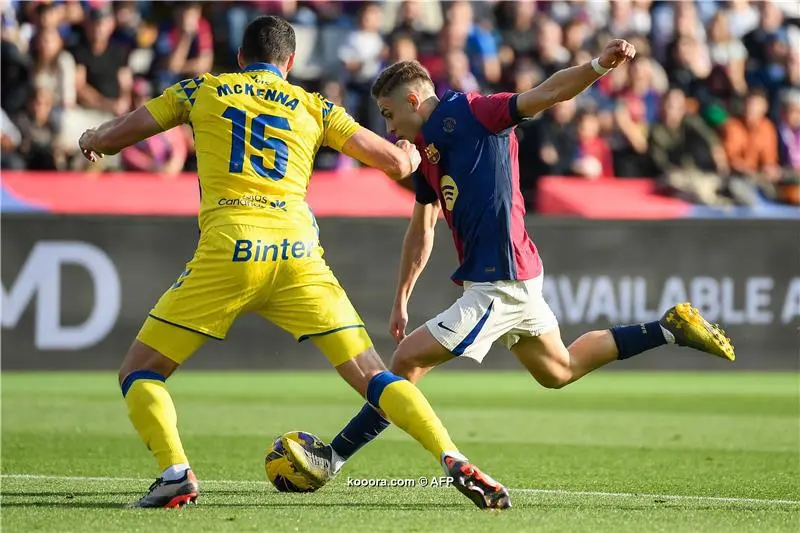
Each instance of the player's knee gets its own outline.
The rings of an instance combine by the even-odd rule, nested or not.
[[[422,366],[419,355],[411,350],[407,350],[403,340],[394,353],[390,365],[390,370],[397,375],[401,376],[413,382],[416,375],[420,370]]]
[[[336,367],[337,373],[360,394],[365,398],[369,382],[377,375],[386,370],[386,366],[380,356],[374,348],[369,349],[350,360]]]
[[[393,357],[390,366],[390,370],[395,374],[414,382],[413,378],[415,371],[418,367],[409,361],[401,357]]]
[[[571,372],[568,368],[560,367],[551,368],[544,372],[539,372],[533,376],[543,387],[550,389],[560,389],[571,383],[572,377]]]
[[[551,389],[560,389],[564,387],[570,383],[570,379],[566,375],[556,374],[550,374],[539,380],[540,384],[546,388]]]
[[[118,381],[121,387],[125,380],[132,372],[139,371],[150,371],[160,375],[166,379],[176,370],[179,364],[164,356],[154,349],[146,345],[139,341],[135,341],[128,351],[118,373]]]

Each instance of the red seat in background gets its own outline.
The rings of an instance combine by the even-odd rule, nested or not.
[[[604,179],[593,181],[581,178],[548,176],[539,179],[537,212],[542,215],[602,219],[652,219],[681,218],[689,215],[691,204],[681,200],[657,194],[655,183],[652,179],[642,178]]]

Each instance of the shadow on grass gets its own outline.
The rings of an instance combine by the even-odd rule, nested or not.
[[[57,492],[49,491],[35,491],[13,492],[6,492],[2,493],[3,499],[12,498],[61,498],[68,499],[98,496],[134,496],[143,494],[143,491],[131,490],[126,491],[92,491],[88,492],[68,491]]]
[[[298,501],[283,503],[277,503],[268,501],[256,502],[218,502],[205,500],[197,505],[188,505],[183,509],[192,509],[198,506],[202,508],[255,508],[296,510],[327,509],[343,509],[350,508],[362,511],[377,510],[417,512],[423,510],[430,510],[439,513],[453,512],[461,514],[468,510],[483,512],[466,503],[455,504],[446,504],[435,502],[400,503],[352,502],[306,502]],[[578,510],[611,511],[638,511],[649,513],[654,511],[667,512],[706,511],[719,511],[739,513],[749,513],[768,510],[772,513],[792,513],[798,510],[792,506],[772,506],[732,504],[726,505],[693,505],[689,506],[636,504],[626,505],[584,505]],[[94,502],[76,501],[65,496],[63,500],[55,501],[3,501],[3,508],[105,509],[135,510],[125,508],[126,503],[100,501]],[[539,503],[525,503],[502,513],[513,513],[517,510],[576,510],[575,504]],[[95,496],[126,495],[130,493],[110,492],[112,493],[81,493],[80,496]],[[43,497],[48,493],[44,493],[28,497]],[[159,512],[154,510],[138,510],[142,512]],[[487,511],[491,513],[499,513],[496,511]],[[52,496],[63,496],[58,493]]]

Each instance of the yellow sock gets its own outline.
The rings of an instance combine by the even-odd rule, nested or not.
[[[370,383],[368,391],[368,400],[374,405],[378,404],[391,422],[402,429],[418,441],[423,447],[434,455],[437,462],[441,461],[441,456],[444,451],[458,453],[458,450],[438,417],[423,394],[414,384],[395,375],[390,372],[384,372],[372,378],[377,384]]]
[[[158,462],[160,468],[164,470],[175,464],[189,464],[177,430],[177,416],[173,402],[164,382],[164,378],[156,373],[147,371],[136,371],[126,378],[122,385],[124,397],[128,407],[129,417],[141,438]]]

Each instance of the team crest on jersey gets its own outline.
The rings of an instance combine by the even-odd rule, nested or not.
[[[452,117],[448,117],[444,119],[443,124],[443,130],[447,133],[451,133],[455,130],[456,122]]]
[[[429,144],[425,149],[426,155],[431,163],[435,165],[440,161],[440,154],[434,144]]]
[[[452,177],[448,175],[443,175],[440,181],[440,187],[445,204],[446,209],[452,212],[455,203],[459,193],[458,187]]]

